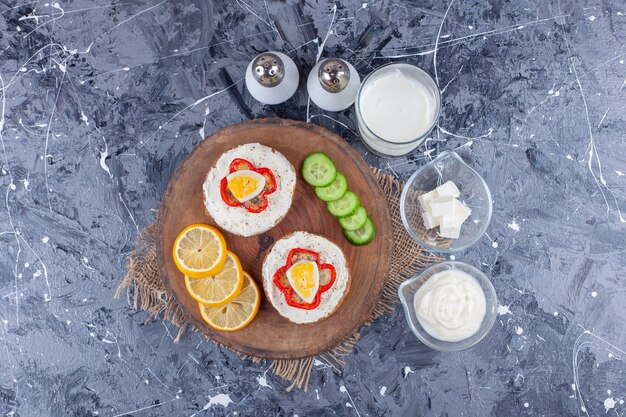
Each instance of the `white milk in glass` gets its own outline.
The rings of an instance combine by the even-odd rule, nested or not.
[[[357,98],[357,115],[359,130],[366,145],[378,154],[389,156],[398,156],[406,154],[419,146],[435,125],[439,114],[440,106],[440,97],[438,87],[430,76],[422,70],[410,64],[400,63],[387,65],[376,70],[365,79],[362,85]]]

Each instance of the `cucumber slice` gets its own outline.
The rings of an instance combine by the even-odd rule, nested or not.
[[[338,217],[344,217],[353,214],[354,212],[360,205],[359,199],[357,195],[350,191],[347,191],[339,200],[333,201],[327,203],[328,209],[333,216]]]
[[[326,202],[335,201],[343,197],[348,189],[347,179],[341,172],[337,172],[337,175],[334,181],[329,185],[325,187],[315,187],[315,193],[319,199]]]
[[[352,231],[357,230],[365,225],[368,217],[367,211],[360,205],[353,214],[345,217],[339,218],[340,226],[345,230]]]
[[[365,223],[362,227],[357,230],[352,231],[344,230],[344,234],[349,242],[354,245],[358,246],[362,246],[366,245],[370,243],[374,240],[376,233],[375,227],[373,221],[368,217]]]
[[[334,181],[337,174],[337,171],[334,163],[328,156],[321,152],[316,152],[307,156],[304,161],[302,169],[302,174],[305,181],[310,185],[316,187],[324,187],[329,185]]]

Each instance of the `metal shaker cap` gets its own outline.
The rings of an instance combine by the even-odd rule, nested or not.
[[[339,92],[346,88],[350,79],[350,70],[346,62],[338,58],[330,58],[323,61],[319,67],[318,72],[318,78],[321,85],[326,91],[333,93]]]
[[[252,64],[251,70],[255,80],[265,87],[273,87],[281,83],[285,75],[285,71],[283,62],[279,56],[269,52],[265,52],[257,56],[254,60]]]

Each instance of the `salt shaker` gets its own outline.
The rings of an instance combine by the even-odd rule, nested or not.
[[[287,100],[294,94],[297,89],[299,80],[299,74],[297,66],[291,58],[282,53],[274,51],[269,51],[261,54],[254,58],[247,67],[245,78],[246,87],[252,96],[258,101],[265,104],[273,105],[281,103]]]
[[[328,58],[316,64],[309,74],[307,81],[307,88],[309,96],[314,103],[323,110],[332,111],[341,111],[351,106],[355,101],[360,85],[360,77],[353,65],[339,58]]]

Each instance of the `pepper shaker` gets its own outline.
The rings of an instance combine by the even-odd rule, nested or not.
[[[360,77],[353,65],[339,58],[328,58],[316,64],[309,74],[307,81],[307,88],[309,96],[314,103],[323,110],[332,111],[341,111],[351,106],[355,101],[360,85]]]
[[[252,60],[246,69],[245,80],[246,87],[252,96],[258,101],[265,104],[273,105],[281,103],[287,100],[294,94],[297,89],[299,80],[299,74],[298,69],[293,60],[285,54],[274,51],[268,51],[259,55]]]

